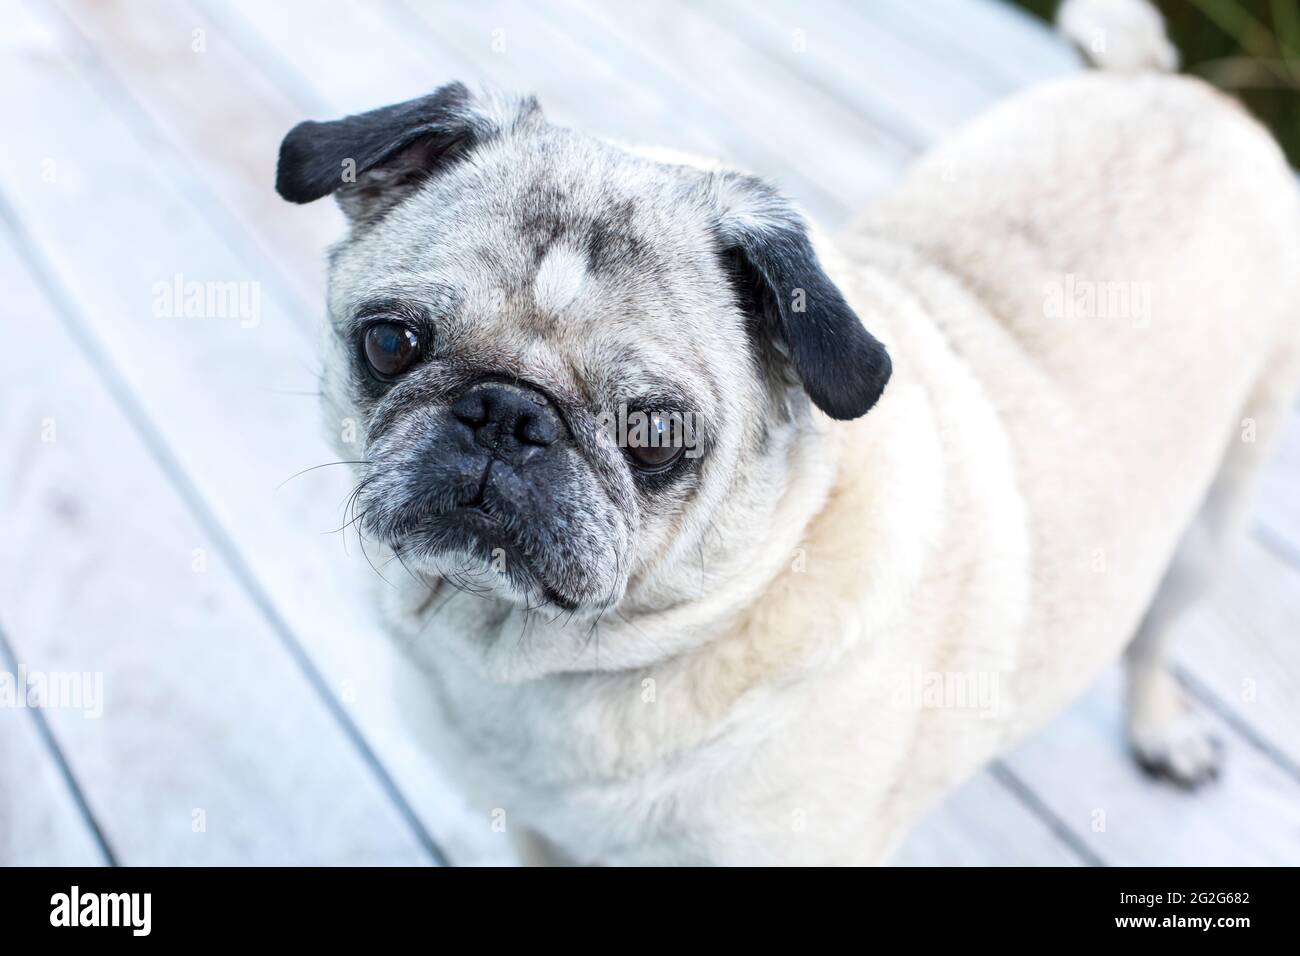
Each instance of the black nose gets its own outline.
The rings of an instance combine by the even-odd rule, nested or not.
[[[551,402],[541,393],[529,388],[502,383],[484,383],[470,388],[451,406],[453,416],[470,430],[476,444],[493,452],[496,457],[520,464],[538,451],[560,440],[564,434],[564,424]]]

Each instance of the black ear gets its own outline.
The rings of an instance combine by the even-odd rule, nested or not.
[[[461,83],[451,83],[423,97],[330,122],[304,121],[293,128],[281,143],[276,182],[277,192],[288,201],[305,204],[334,193],[345,212],[354,222],[372,220],[411,193],[425,178],[463,154],[472,145],[496,131],[490,120],[473,105],[470,92]]]
[[[718,231],[741,305],[757,319],[758,334],[771,336],[778,352],[785,354],[812,401],[830,417],[846,421],[866,414],[880,398],[891,375],[891,362],[884,345],[868,332],[819,263],[801,217],[777,192],[757,179],[732,175],[718,191],[724,206]]]

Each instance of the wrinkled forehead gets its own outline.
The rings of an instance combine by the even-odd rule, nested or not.
[[[739,346],[743,333],[718,256],[711,222],[692,172],[642,160],[592,141],[574,142],[561,137],[520,147],[486,149],[450,170],[336,254],[331,289],[331,314],[342,325],[390,304],[426,312],[437,332],[438,348],[528,372],[539,368],[565,382],[601,387],[603,378],[621,375],[620,391],[648,391],[667,380],[693,379],[699,402],[715,391],[708,356]]]
[[[472,293],[487,290],[507,297],[537,289],[548,307],[563,308],[566,294],[615,295],[679,294],[708,263],[715,232],[698,171],[651,162],[595,140],[553,128],[542,135],[490,141],[437,177],[354,242],[349,255],[376,276],[390,270],[459,285]]]

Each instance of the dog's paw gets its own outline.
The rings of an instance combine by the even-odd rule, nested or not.
[[[1156,725],[1130,727],[1130,743],[1136,762],[1147,773],[1188,789],[1195,789],[1217,778],[1222,767],[1222,744],[1194,713],[1188,710]]]

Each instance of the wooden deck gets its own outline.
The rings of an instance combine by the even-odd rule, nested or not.
[[[452,78],[536,92],[553,119],[610,135],[720,155],[776,180],[821,221],[836,226],[887,185],[918,150],[1002,95],[1078,66],[1072,53],[1038,24],[993,0],[722,0],[637,6],[584,0],[563,3],[117,2],[0,0],[0,116],[0,266],[6,346],[0,356],[0,670],[102,674],[102,717],[71,707],[0,709],[0,864],[497,863],[511,860],[504,836],[464,807],[451,783],[426,762],[397,718],[386,677],[398,661],[369,612],[370,569],[336,535],[348,476],[330,467],[285,479],[334,457],[318,434],[315,334],[322,313],[323,249],[341,230],[332,206],[288,207],[271,190],[278,139],[300,118],[327,118],[420,94]],[[1179,644],[1180,676],[1214,722],[1227,749],[1226,777],[1194,796],[1146,781],[1123,752],[1115,673],[1048,728],[956,793],[905,845],[900,864],[1300,864],[1300,418],[1266,478],[1244,563]],[[153,288],[175,279],[254,283],[261,307],[256,320],[156,318]]]

